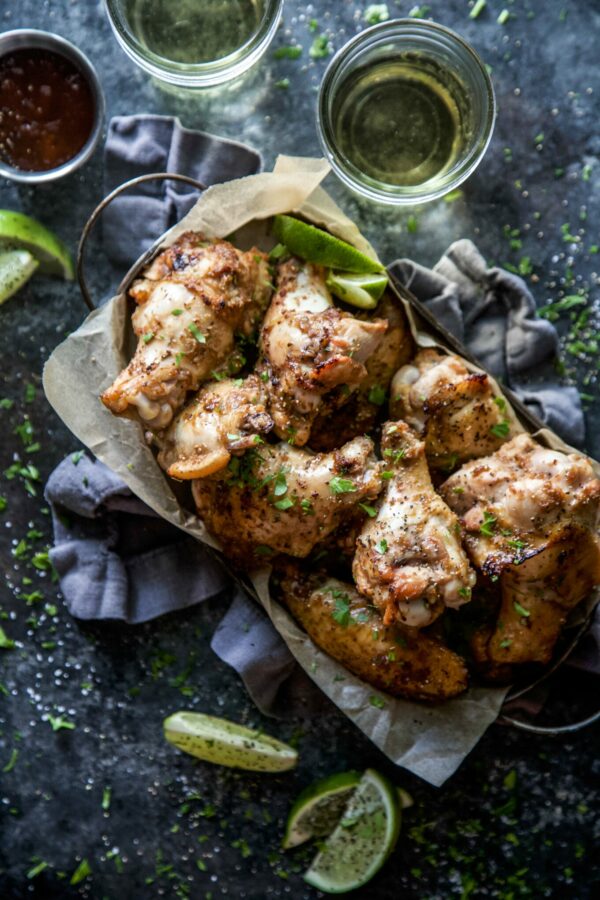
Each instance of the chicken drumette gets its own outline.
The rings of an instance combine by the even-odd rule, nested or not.
[[[478,662],[493,664],[535,662],[547,662],[568,614],[600,581],[600,540],[598,534],[600,483],[589,461],[576,454],[567,454],[544,448],[528,435],[520,434],[491,456],[467,463],[441,486],[441,494],[462,520],[465,544],[473,563],[495,582],[499,580],[502,600],[496,623],[489,630],[485,641],[478,639]]]
[[[163,429],[170,423],[175,412],[183,406],[188,392],[197,390],[214,369],[224,368],[230,375],[238,370],[243,361],[235,349],[235,337],[237,333],[247,337],[255,331],[271,294],[268,260],[265,254],[255,249],[243,253],[225,240],[205,240],[202,235],[188,232],[156,258],[142,277],[135,281],[129,293],[138,305],[132,316],[133,329],[138,338],[138,346],[131,361],[102,396],[102,401],[113,413],[140,419],[145,427],[154,431]]]
[[[262,359],[259,371],[266,382],[269,395],[269,409],[274,421],[274,431],[279,436],[301,447],[308,442],[312,425],[326,398],[329,410],[344,404],[366,376],[365,363],[380,344],[387,328],[386,320],[363,321],[334,307],[331,296],[325,284],[324,270],[317,266],[291,259],[279,265],[276,293],[264,319],[260,340]]]
[[[425,441],[427,459],[433,469],[452,470],[465,461],[492,453],[515,432],[515,423],[509,415],[506,402],[502,396],[494,396],[493,388],[487,374],[470,372],[458,357],[429,348],[420,350],[411,362],[399,369],[392,381],[390,408],[390,416],[405,420]]]
[[[318,646],[357,676],[375,687],[394,695],[416,700],[439,701],[458,695],[467,688],[467,674],[464,661],[436,638],[413,629],[384,624],[379,613],[353,586],[321,573],[306,574],[299,566],[287,565],[283,575],[278,577],[277,595]]]
[[[460,527],[457,518],[434,490],[425,458],[424,445],[404,422],[389,422],[383,427],[382,450],[386,468],[382,476],[387,480],[376,517],[367,520],[359,536],[353,563],[353,575],[359,591],[383,613],[385,624],[395,622],[414,627],[425,627],[435,620],[447,606],[456,608],[468,601],[476,578],[460,542]]]
[[[262,556],[263,561],[276,551],[303,558],[337,527],[344,516],[356,509],[360,503],[374,499],[382,486],[379,474],[381,466],[374,457],[372,440],[365,437],[358,438],[329,454],[317,454],[282,443],[275,445],[264,445],[248,451],[241,459],[232,459],[224,475],[193,481],[193,494],[199,514],[212,534],[219,539],[228,555],[240,562],[251,562]]]
[[[174,478],[186,480],[205,477],[226,467],[232,455],[239,455],[248,449],[263,442],[260,435],[270,432],[273,423],[266,409],[266,393],[264,384],[255,374],[243,379],[228,379],[207,384],[176,418],[164,434],[158,436],[158,442],[161,448],[158,457],[159,464]]]

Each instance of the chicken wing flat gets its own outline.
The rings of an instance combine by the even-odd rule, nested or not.
[[[183,235],[176,244],[163,251],[152,263],[143,277],[135,281],[129,293],[138,305],[132,316],[133,329],[139,340],[134,357],[102,396],[102,401],[113,413],[139,419],[150,430],[164,429],[184,403],[188,392],[197,390],[210,376],[211,371],[224,365],[232,375],[244,361],[235,354],[235,334],[248,336],[258,327],[271,293],[270,279],[267,255],[255,249],[243,253],[225,240],[205,240],[202,235],[190,232]]]
[[[278,266],[277,290],[266,314],[261,332],[260,347],[263,360],[260,372],[266,380],[269,396],[269,408],[274,421],[274,431],[280,438],[292,441],[297,446],[303,446],[308,441],[313,423],[326,397],[330,408],[342,405],[366,376],[365,363],[379,345],[387,329],[387,322],[382,319],[363,321],[334,307],[331,296],[325,284],[324,269],[291,258]]]
[[[261,557],[263,562],[275,551],[298,557],[306,557],[315,545],[333,531],[348,512],[357,508],[359,504],[375,498],[381,489],[380,465],[374,456],[372,440],[364,437],[358,438],[330,454],[317,454],[283,443],[263,446],[250,450],[240,459],[232,459],[224,476],[193,481],[193,493],[198,512],[211,533],[220,540],[228,556],[240,562],[252,562]]]
[[[467,460],[488,455],[493,452],[514,433],[514,425],[506,415],[507,405],[503,397],[495,395],[489,377],[482,373],[471,373],[459,358],[428,348],[419,351],[412,361],[398,370],[392,381],[390,408],[391,417],[404,419],[425,441],[427,458],[431,468],[450,471]]]
[[[424,445],[404,422],[389,422],[384,425],[381,445],[386,468],[383,477],[387,479],[376,516],[366,521],[358,538],[353,564],[353,576],[359,591],[382,612],[385,624],[396,622],[419,629],[432,623],[448,606],[456,608],[468,601],[476,578],[461,544],[459,520],[434,490],[426,461]]]
[[[387,291],[376,308],[376,317],[387,320],[388,328],[379,345],[365,362],[366,376],[341,409],[330,409],[325,401],[312,426],[310,438],[310,447],[319,451],[328,451],[353,438],[371,431],[386,400],[393,374],[413,356],[414,344],[405,314],[398,300]]]
[[[371,685],[392,695],[414,700],[441,701],[462,693],[467,688],[467,671],[463,660],[435,638],[415,630],[384,624],[378,611],[351,585],[319,573],[307,575],[299,567],[290,566],[280,579],[277,592],[283,603],[316,644],[350,671]]]
[[[243,379],[228,379],[207,384],[175,419],[164,434],[159,437],[161,448],[157,460],[172,478],[187,480],[205,477],[226,467],[233,455],[239,456],[246,450],[263,442],[259,435],[268,433],[272,429],[273,422],[266,409],[266,393],[264,384],[255,374]]]
[[[487,658],[494,663],[547,662],[568,614],[600,581],[600,539],[598,535],[600,482],[588,460],[577,454],[567,454],[544,448],[528,435],[522,433],[489,457],[469,462],[447,480],[440,489],[447,502],[462,519],[465,545],[474,564],[493,579],[500,580],[502,601],[497,621],[487,641]]]

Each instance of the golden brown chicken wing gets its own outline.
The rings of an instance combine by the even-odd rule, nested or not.
[[[427,460],[432,468],[450,471],[465,461],[492,453],[514,433],[515,425],[507,415],[507,404],[503,397],[495,396],[488,376],[482,373],[471,373],[458,357],[429,348],[420,350],[411,362],[399,369],[392,381],[390,407],[390,417],[404,419],[425,440]]]
[[[467,688],[467,673],[464,661],[435,638],[422,632],[393,625],[384,625],[380,615],[353,586],[320,573],[306,574],[300,567],[288,566],[279,580],[277,595],[318,646],[360,678],[377,688],[393,695],[414,700],[439,701],[461,694]]]
[[[193,494],[199,514],[212,534],[220,540],[228,556],[241,561],[256,561],[256,551],[265,560],[275,551],[303,558],[338,526],[343,517],[363,503],[375,498],[381,488],[379,473],[381,465],[374,457],[372,440],[364,437],[358,438],[330,454],[316,454],[284,443],[263,446],[249,451],[240,459],[232,459],[224,476],[194,481]]]
[[[266,409],[266,393],[264,384],[255,374],[243,379],[227,379],[205,385],[191,402],[177,416],[166,432],[158,437],[161,449],[158,455],[158,461],[171,477],[186,480],[205,477],[226,467],[232,455],[238,456],[246,450],[263,442],[260,435],[270,432],[273,422]]]
[[[381,475],[386,479],[376,516],[366,521],[358,538],[353,563],[353,575],[359,591],[373,602],[383,615],[386,625],[395,622],[415,627],[424,627],[432,623],[448,606],[456,608],[469,601],[476,578],[460,542],[460,527],[457,518],[434,490],[425,458],[424,445],[404,422],[389,422],[384,425],[381,445],[386,469]]]
[[[365,364],[382,340],[388,325],[384,319],[363,321],[334,307],[326,282],[323,268],[291,259],[279,265],[276,292],[264,320],[260,340],[260,347],[263,359],[259,372],[266,381],[269,395],[269,409],[274,421],[274,432],[281,438],[303,447],[308,441],[313,423],[327,396],[328,410],[343,405],[366,376]]]
[[[467,463],[444,483],[440,490],[447,502],[461,518],[465,545],[474,564],[492,578],[500,581],[502,600],[497,620],[487,642],[487,657],[493,663],[547,662],[569,611],[581,601],[600,580],[600,540],[598,533],[600,482],[588,460],[577,454],[566,454],[544,448],[527,434],[516,437],[491,456]]]
[[[102,396],[102,402],[114,413],[140,419],[145,427],[154,431],[163,429],[170,423],[175,412],[183,406],[188,392],[197,390],[215,368],[225,367],[233,375],[243,361],[235,351],[235,334],[239,333],[247,337],[255,330],[267,305],[271,290],[267,255],[255,249],[243,253],[225,240],[206,241],[201,235],[190,232],[183,235],[176,244],[163,251],[152,263],[143,277],[134,282],[129,294],[138,304],[132,316],[133,329],[139,340],[134,357]]]

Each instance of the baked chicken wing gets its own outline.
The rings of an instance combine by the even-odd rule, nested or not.
[[[307,444],[313,423],[326,397],[330,408],[342,405],[366,376],[365,363],[377,348],[386,332],[387,324],[383,319],[363,321],[334,307],[331,296],[325,284],[324,269],[291,258],[278,266],[277,290],[264,319],[260,340],[262,359],[261,373],[266,381],[269,394],[269,408],[274,421],[274,430],[278,436],[300,446]]]
[[[371,431],[382,408],[386,402],[393,374],[413,356],[414,345],[405,314],[398,301],[387,291],[376,308],[377,317],[387,320],[388,328],[380,343],[365,362],[366,376],[341,409],[329,409],[327,402],[323,404],[312,426],[310,437],[310,447],[320,451],[328,451],[348,440]]]
[[[514,433],[515,425],[507,416],[507,404],[503,397],[494,395],[492,384],[485,373],[471,373],[459,358],[430,348],[420,350],[411,362],[399,369],[392,381],[390,408],[390,417],[404,419],[425,441],[427,459],[433,469],[452,470],[465,461],[492,453]]]
[[[474,564],[500,585],[502,600],[496,623],[490,630],[485,650],[490,663],[547,662],[569,612],[600,582],[600,539],[598,533],[600,493],[600,482],[588,460],[577,454],[567,454],[544,448],[527,434],[520,434],[489,457],[467,463],[441,486],[441,492],[447,502],[461,518],[465,545]]]
[[[274,551],[298,557],[306,557],[313,548],[338,526],[342,518],[359,505],[376,497],[381,487],[379,472],[381,466],[374,457],[372,440],[364,437],[358,438],[329,454],[317,454],[283,443],[263,446],[250,450],[240,459],[232,459],[224,476],[193,481],[193,493],[198,512],[211,533],[219,539],[228,555],[242,562],[253,561],[262,554],[263,562]]]
[[[154,431],[164,429],[183,405],[188,391],[194,391],[209,378],[212,370],[224,367],[232,375],[244,361],[235,352],[235,334],[249,336],[257,327],[270,297],[271,289],[267,255],[255,249],[243,253],[225,240],[205,240],[201,235],[191,232],[183,235],[176,244],[159,254],[142,277],[135,281],[129,293],[138,305],[132,316],[133,329],[139,340],[134,357],[102,396],[102,401],[113,413],[140,419],[145,427]]]
[[[158,463],[174,478],[185,480],[205,477],[222,469],[228,464],[232,455],[238,456],[246,450],[263,442],[260,435],[270,432],[273,422],[266,409],[266,393],[264,384],[255,374],[243,379],[227,379],[205,385],[191,402],[180,412],[164,434],[159,436],[160,451],[158,455]]]
[[[456,517],[433,488],[425,456],[424,445],[404,422],[389,422],[384,425],[381,445],[386,468],[383,477],[387,479],[376,516],[366,521],[358,538],[353,564],[353,574],[358,590],[380,610],[387,625],[396,622],[421,629],[430,624],[448,607],[456,608],[468,601],[476,578],[460,542],[460,526]]]
[[[320,573],[305,574],[300,567],[288,566],[283,576],[279,577],[278,595],[294,617],[319,647],[364,681],[392,695],[414,700],[441,701],[460,694],[467,688],[467,671],[463,660],[438,640],[422,632],[393,625],[384,625],[379,612],[352,586]]]

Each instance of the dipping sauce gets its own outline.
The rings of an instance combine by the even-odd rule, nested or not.
[[[15,50],[0,58],[0,159],[17,169],[39,172],[55,169],[73,158],[86,143],[94,126],[95,103],[89,84],[78,68],[64,56],[46,49],[31,48]]]

